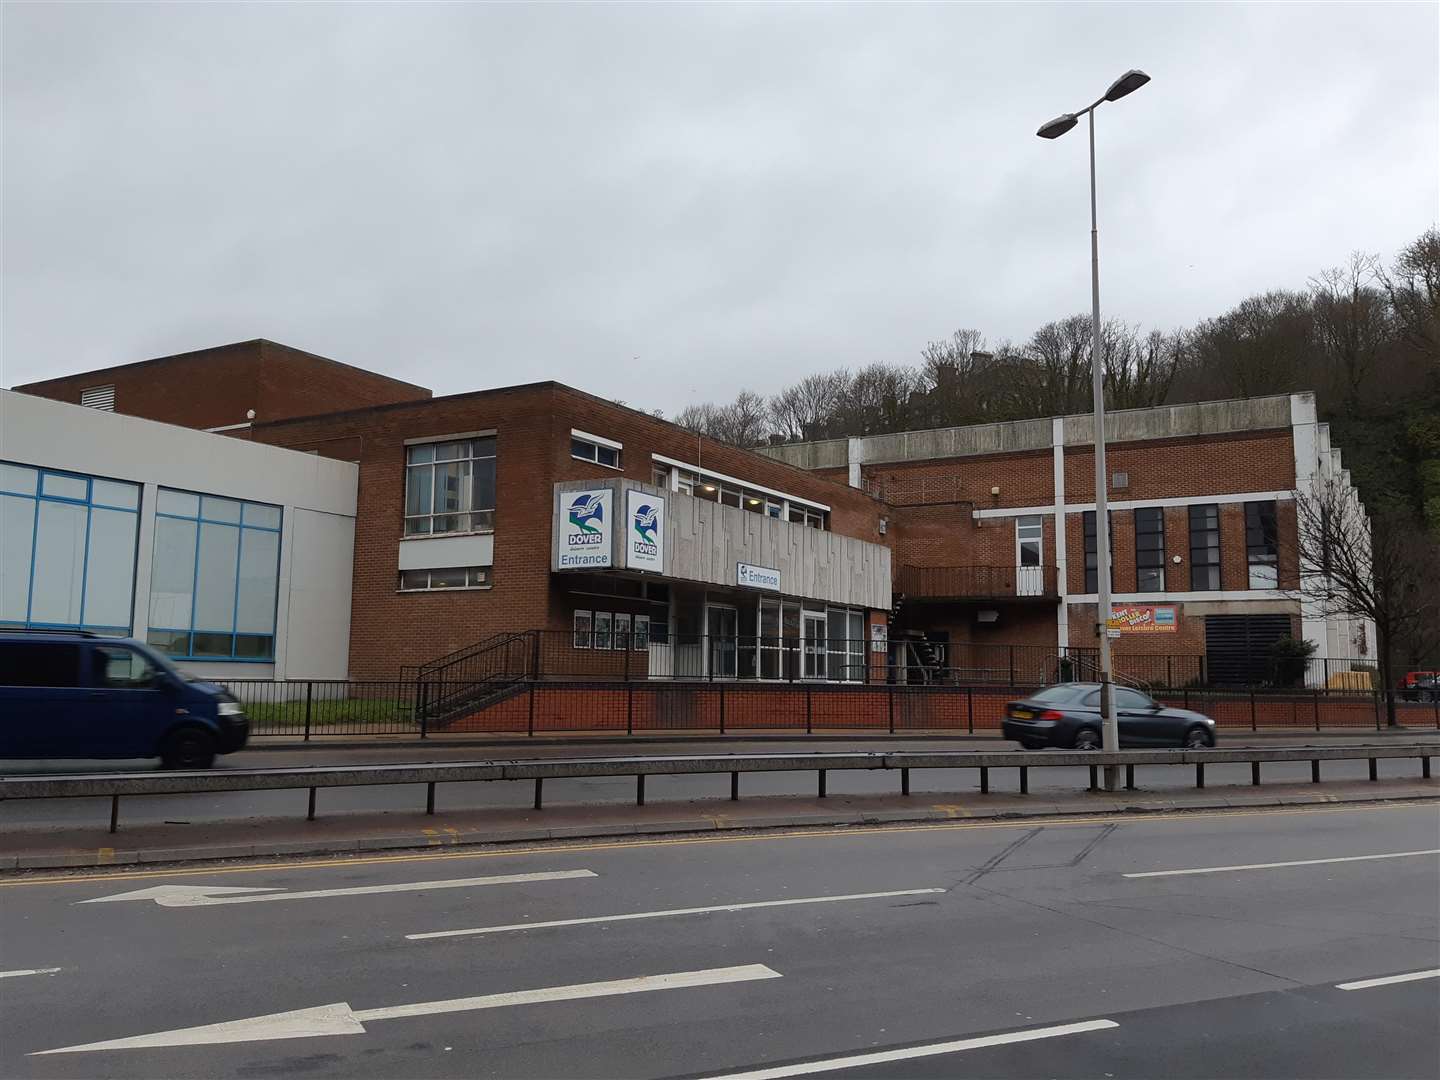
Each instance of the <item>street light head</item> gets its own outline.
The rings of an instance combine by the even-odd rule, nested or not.
[[[1043,125],[1037,132],[1038,136],[1047,139],[1055,139],[1074,128],[1078,122],[1075,114],[1066,113]]]
[[[1114,102],[1135,91],[1150,81],[1150,76],[1137,69],[1132,69],[1115,81],[1104,95],[1105,101]]]

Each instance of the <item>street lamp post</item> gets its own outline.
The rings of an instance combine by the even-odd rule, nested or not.
[[[1109,629],[1111,610],[1110,532],[1108,514],[1108,479],[1106,462],[1104,380],[1100,319],[1094,123],[1095,111],[1102,102],[1119,100],[1149,82],[1149,76],[1142,71],[1132,69],[1115,81],[1100,99],[1076,113],[1063,114],[1040,128],[1036,135],[1048,139],[1058,138],[1076,126],[1080,114],[1088,117],[1089,144],[1092,275],[1092,380],[1094,444],[1097,586],[1097,631],[1099,639],[1099,676],[1101,685],[1102,747],[1106,753],[1119,750],[1118,726],[1112,689],[1112,664]],[[1104,771],[1104,788],[1113,791],[1118,787],[1118,766],[1105,766]]]

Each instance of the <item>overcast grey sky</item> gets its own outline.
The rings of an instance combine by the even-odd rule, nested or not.
[[[3,5],[3,386],[261,335],[449,392],[551,377],[666,413],[747,387],[766,393],[817,369],[914,359],[926,341],[972,325],[994,339],[1023,337],[1044,321],[1089,309],[1085,129],[1048,143],[1033,134],[1045,119],[1088,103],[1129,66],[1148,70],[1154,82],[1097,115],[1104,314],[1167,329],[1219,312],[1255,290],[1293,286],[1357,248],[1390,254],[1440,217],[1440,8],[1435,4],[871,5]]]

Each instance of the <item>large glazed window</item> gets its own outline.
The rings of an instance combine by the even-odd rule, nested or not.
[[[280,507],[162,488],[157,499],[148,640],[152,645],[177,658],[268,662],[273,659],[282,513]]]
[[[0,463],[0,625],[87,629],[117,635],[128,634],[131,629],[140,485],[8,463]]]
[[[1134,511],[1134,521],[1137,579],[1137,592],[1159,592],[1165,590],[1165,550],[1164,511],[1160,508],[1139,508]]]
[[[493,529],[496,479],[496,444],[493,435],[445,442],[424,443],[406,447],[406,466],[405,535],[410,536],[487,531]]]
[[[1189,520],[1191,576],[1191,589],[1195,591],[1217,591],[1221,589],[1220,537],[1218,508],[1216,504],[1191,505],[1188,510]]]
[[[1275,501],[1249,502],[1245,504],[1248,572],[1250,589],[1273,589],[1278,587],[1278,543],[1276,509]]]

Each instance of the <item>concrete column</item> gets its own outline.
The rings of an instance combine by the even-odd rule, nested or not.
[[[1317,482],[1323,478],[1322,462],[1328,455],[1328,425],[1318,425],[1314,395],[1310,393],[1290,395],[1292,443],[1295,465],[1295,487],[1298,494],[1305,495],[1312,493]],[[1302,599],[1306,582],[1313,579],[1314,574],[1303,574],[1302,580],[1301,620],[1303,638],[1315,643],[1317,656],[1330,656],[1329,634],[1325,618]]]
[[[1065,429],[1063,416],[1052,419],[1054,532],[1056,549],[1057,587],[1060,599],[1057,611],[1057,647],[1062,650],[1069,647],[1068,587],[1064,460]]]
[[[136,562],[133,581],[134,591],[132,602],[131,635],[140,640],[146,640],[148,631],[154,544],[155,520],[158,485],[154,483],[143,483],[140,510],[138,518]]]
[[[856,437],[847,438],[848,483],[850,487],[859,489],[863,487],[862,463],[862,449],[863,439]]]

